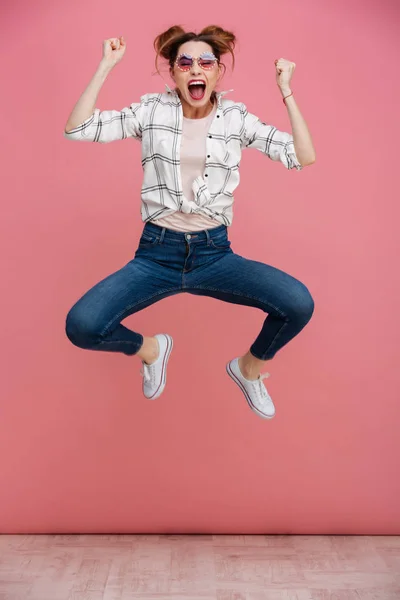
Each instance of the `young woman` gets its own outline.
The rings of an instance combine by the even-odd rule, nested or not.
[[[160,56],[168,61],[170,75],[177,86],[162,93],[148,93],[121,111],[95,109],[98,94],[108,74],[126,53],[126,43],[123,37],[103,41],[103,57],[95,74],[70,115],[63,135],[72,140],[106,143],[131,137],[141,141],[144,176],[141,195],[141,214],[144,226],[134,258],[123,267],[94,286],[70,309],[66,321],[66,333],[71,342],[80,348],[136,355],[142,360],[143,392],[146,398],[154,399],[160,396],[166,384],[167,365],[173,346],[171,335],[163,334],[146,337],[123,326],[121,320],[164,298],[184,292],[257,308],[268,314],[259,334],[245,355],[230,360],[226,366],[227,372],[243,393],[251,409],[262,418],[272,418],[276,410],[263,381],[270,373],[260,374],[264,364],[303,329],[313,314],[314,302],[306,286],[290,275],[272,266],[240,256],[232,250],[228,232],[233,216],[234,191],[239,183],[239,167],[242,148],[255,148],[287,168],[300,170],[315,161],[315,150],[306,124],[289,87],[296,64],[282,58],[275,60],[276,82],[288,110],[293,135],[262,122],[241,103],[223,97],[227,92],[217,92],[215,88],[222,74],[221,56],[229,52],[234,60],[235,35],[217,26],[208,26],[198,34],[185,32],[180,26],[174,26],[155,38],[156,62]],[[249,200],[248,209],[257,217]]]

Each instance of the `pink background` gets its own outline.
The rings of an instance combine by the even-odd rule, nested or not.
[[[199,5],[119,2],[17,2],[2,16],[2,183],[1,254],[2,385],[0,427],[0,529],[2,533],[134,532],[139,533],[400,533],[399,470],[399,193],[399,8],[394,1],[266,2],[255,4],[243,13],[243,3],[214,2],[208,19]],[[61,135],[69,114],[98,66],[104,38],[125,35],[127,54],[105,83],[96,104],[102,109],[121,109],[148,92],[164,91],[164,81],[154,73],[154,36],[176,23],[197,31],[212,22],[234,30],[239,38],[233,75],[227,58],[228,72],[219,89],[235,88],[228,98],[245,102],[249,110],[280,129],[291,131],[288,116],[275,82],[274,58],[284,57],[298,64],[291,86],[313,136],[318,162],[301,172],[289,171],[253,150],[244,151],[230,237],[235,252],[282,268],[305,283],[315,299],[315,312],[308,326],[269,363],[270,380],[265,381],[278,410],[275,420],[263,421],[250,411],[243,396],[224,371],[227,360],[246,352],[260,330],[265,315],[259,310],[188,295],[170,297],[123,321],[146,336],[165,331],[175,337],[166,390],[157,402],[146,401],[141,392],[140,360],[136,357],[81,350],[71,344],[65,334],[65,317],[73,303],[93,285],[131,260],[141,232],[140,203],[141,180],[140,144],[132,140],[106,145],[70,142]]]

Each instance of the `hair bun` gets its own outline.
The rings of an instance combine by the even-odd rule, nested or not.
[[[167,30],[156,37],[154,41],[154,47],[157,53],[164,58],[169,59],[170,53],[170,49],[172,44],[175,39],[185,35],[184,29],[180,25],[176,25],[171,27]]]
[[[230,31],[225,30],[221,27],[216,25],[210,25],[202,29],[201,33],[200,31],[200,35],[214,36],[219,38],[224,41],[231,46],[232,50],[235,47],[236,37],[234,33]]]

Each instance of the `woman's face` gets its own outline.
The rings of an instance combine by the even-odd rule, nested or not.
[[[189,70],[183,71],[175,64],[171,72],[171,76],[175,82],[180,94],[181,100],[184,105],[187,103],[191,109],[196,108],[205,108],[209,104],[211,95],[218,81],[222,68],[216,61],[212,69],[204,69],[198,65],[197,60],[194,60]],[[212,47],[207,43],[200,41],[188,41],[181,45],[178,50],[177,56],[184,53],[189,55],[198,59],[203,52],[213,53]],[[205,82],[203,86],[189,87],[190,80]]]

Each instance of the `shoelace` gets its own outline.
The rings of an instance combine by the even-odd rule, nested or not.
[[[256,386],[256,390],[260,392],[260,400],[262,401],[271,402],[272,400],[269,395],[263,383],[262,383],[264,379],[270,377],[270,373],[262,373],[259,378],[253,382],[257,387],[258,384],[258,389]]]
[[[142,368],[140,372],[146,382],[151,381],[151,371],[150,369],[152,365],[149,365],[145,363],[142,361]]]

